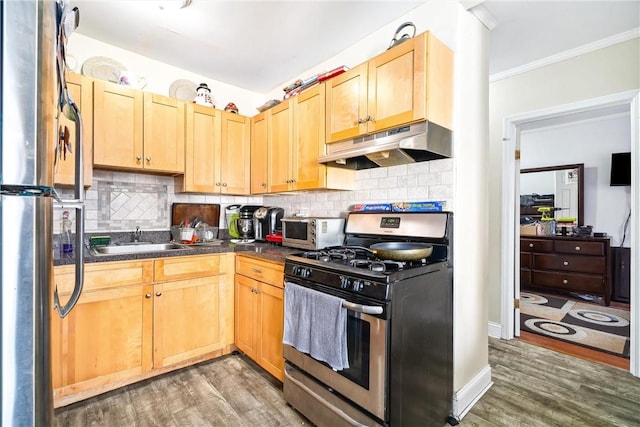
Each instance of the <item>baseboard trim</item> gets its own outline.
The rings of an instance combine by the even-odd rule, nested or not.
[[[500,323],[492,322],[488,322],[488,335],[491,337],[497,338],[501,338],[502,336],[502,326]]]
[[[461,420],[469,411],[473,406],[486,392],[493,384],[491,377],[491,367],[487,364],[476,376],[458,391],[454,394],[453,401],[452,410],[454,418]]]

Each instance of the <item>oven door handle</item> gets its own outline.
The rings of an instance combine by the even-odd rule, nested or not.
[[[367,314],[383,314],[383,307],[377,306],[369,306],[358,304],[353,303],[346,301],[342,301],[342,307],[352,311]]]

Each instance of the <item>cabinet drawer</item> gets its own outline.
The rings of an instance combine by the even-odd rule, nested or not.
[[[551,240],[526,239],[520,239],[520,252],[549,252],[553,251],[553,241]]]
[[[178,280],[188,278],[195,278],[220,274],[220,255],[204,255],[200,256],[176,257],[157,259],[154,262],[154,281],[157,282],[171,280]]]
[[[152,280],[152,261],[123,261],[121,262],[109,262],[85,264],[84,271],[84,280],[83,291],[88,291],[140,284],[150,283]],[[54,268],[55,283],[61,296],[70,294],[73,290],[75,282],[75,265],[59,266]]]
[[[603,242],[574,241],[555,241],[555,248],[556,252],[588,255],[605,256],[605,246]]]
[[[278,287],[283,288],[284,266],[281,264],[264,261],[244,256],[236,256],[236,274],[240,274],[262,282],[264,282]]]
[[[521,252],[520,255],[520,266],[523,268],[530,268],[531,266],[531,253],[525,252]]]
[[[606,263],[604,257],[583,256],[558,254],[533,254],[533,268],[538,269],[548,269],[586,273],[606,275]]]
[[[544,272],[533,269],[531,278],[532,282],[532,286],[541,286],[569,290],[602,294],[604,287],[604,280],[603,276],[580,274],[573,274],[558,272]]]
[[[531,285],[531,270],[527,269],[521,269],[520,272],[520,285],[521,287],[525,287]]]

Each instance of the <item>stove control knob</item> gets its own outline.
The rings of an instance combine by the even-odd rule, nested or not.
[[[303,267],[301,276],[305,278],[309,278],[311,275],[311,271],[313,271],[309,268],[304,268]]]
[[[349,278],[342,276],[341,275],[340,280],[341,288],[344,289],[348,289],[350,283]]]
[[[352,286],[352,290],[357,291],[359,291],[362,287],[362,281],[357,279],[353,281]]]

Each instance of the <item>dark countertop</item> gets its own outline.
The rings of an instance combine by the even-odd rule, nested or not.
[[[190,246],[183,249],[170,250],[166,251],[109,255],[95,255],[89,250],[84,247],[84,262],[88,263],[118,261],[150,259],[180,256],[187,256],[208,254],[227,253],[232,252],[257,258],[279,263],[283,263],[286,255],[292,253],[300,252],[300,249],[291,248],[273,245],[269,243],[263,243],[239,244],[228,241],[224,241],[220,245],[204,246]],[[54,259],[54,266],[74,264],[75,260],[72,258]]]

